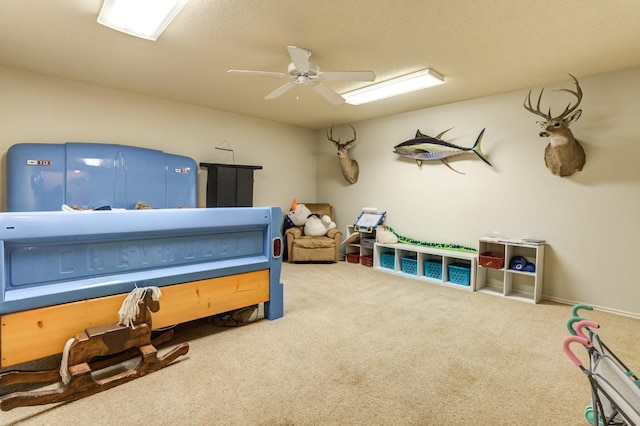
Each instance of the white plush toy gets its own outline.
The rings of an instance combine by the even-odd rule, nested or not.
[[[302,203],[297,203],[297,199],[294,199],[294,202],[292,206],[291,211],[287,213],[287,215],[291,221],[295,226],[301,226],[305,225],[305,223],[309,215],[311,215],[311,211]]]
[[[304,235],[311,236],[325,236],[330,229],[336,228],[336,224],[331,220],[330,216],[326,215],[321,216],[317,214],[312,214],[309,208],[308,208],[303,204],[298,202],[295,198],[291,207],[291,211],[287,213],[288,220],[295,226],[304,226]]]
[[[324,236],[330,230],[336,227],[336,224],[331,219],[328,215],[323,215],[321,218],[316,215],[312,215],[306,219],[304,230],[304,234],[310,236]]]
[[[393,233],[387,230],[383,227],[378,227],[376,230],[376,241],[379,243],[390,244],[394,244],[398,242],[398,240],[397,236]]]

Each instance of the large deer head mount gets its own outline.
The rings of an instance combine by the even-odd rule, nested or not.
[[[357,161],[353,160],[349,157],[349,149],[351,149],[355,143],[357,137],[355,128],[350,125],[353,132],[353,137],[342,144],[341,139],[334,139],[333,134],[333,125],[327,132],[327,139],[333,142],[337,149],[338,158],[342,173],[346,181],[350,184],[354,184],[358,180],[359,168]]]
[[[524,102],[524,107],[532,113],[544,118],[545,121],[537,121],[543,130],[539,133],[539,137],[549,137],[550,141],[545,150],[545,164],[552,174],[563,177],[573,175],[576,171],[581,171],[586,161],[584,149],[574,137],[569,127],[570,123],[577,120],[581,116],[582,110],[577,109],[581,101],[583,94],[578,81],[573,75],[569,74],[575,82],[576,90],[562,89],[556,90],[568,92],[577,98],[577,102],[572,106],[570,102],[561,115],[552,118],[550,107],[547,114],[540,111],[540,104],[544,88],[540,92],[535,110],[532,106],[530,90]]]

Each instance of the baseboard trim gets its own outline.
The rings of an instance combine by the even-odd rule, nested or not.
[[[614,309],[602,306],[592,304],[588,304],[595,309],[605,312],[633,318],[640,319],[640,313],[634,313],[621,310]],[[573,301],[565,299],[558,298],[546,296],[543,295],[542,299],[549,301],[563,304],[572,305],[581,304],[581,302]]]

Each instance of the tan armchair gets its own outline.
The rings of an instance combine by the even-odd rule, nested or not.
[[[342,237],[342,231],[337,228],[332,229],[328,231],[326,236],[319,237],[311,236],[306,236],[303,231],[304,226],[288,228],[285,232],[285,239],[287,246],[288,262],[337,262],[340,245]],[[329,203],[302,203],[313,213],[330,216],[335,222],[333,208]]]

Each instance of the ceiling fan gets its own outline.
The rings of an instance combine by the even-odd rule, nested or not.
[[[277,98],[295,86],[310,86],[317,92],[335,105],[344,104],[344,98],[339,94],[324,84],[323,81],[333,80],[352,81],[375,81],[375,73],[370,71],[321,72],[317,65],[308,61],[312,53],[310,50],[293,46],[287,46],[288,51],[292,61],[288,66],[287,73],[263,71],[241,70],[228,70],[227,73],[246,75],[272,76],[276,77],[293,79],[293,81],[288,82],[266,96],[265,99],[269,100]]]

